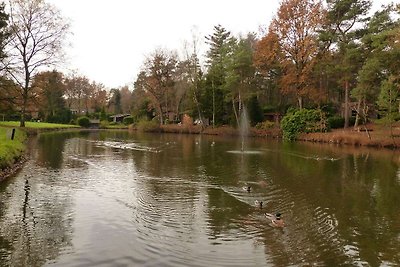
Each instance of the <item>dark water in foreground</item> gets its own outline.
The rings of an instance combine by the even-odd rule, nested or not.
[[[206,136],[129,134],[125,132],[99,132],[95,133],[62,133],[41,135],[34,148],[32,158],[18,175],[0,184],[0,266],[289,266],[319,265],[324,266],[400,266],[400,154],[392,151],[333,147],[326,145],[300,144],[283,144],[279,142],[263,140],[250,140],[247,144],[247,153],[240,153],[241,140]],[[283,230],[270,227],[263,213],[280,211],[287,225]],[[263,200],[265,204],[262,211],[254,205],[255,200]],[[252,187],[250,194],[242,188],[248,185]]]

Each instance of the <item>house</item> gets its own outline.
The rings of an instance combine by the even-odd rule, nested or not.
[[[90,128],[99,128],[100,126],[100,120],[98,119],[90,119],[89,129]]]
[[[123,122],[123,120],[126,116],[127,117],[131,116],[131,114],[117,114],[109,117],[113,120],[111,121],[115,123],[119,122]]]

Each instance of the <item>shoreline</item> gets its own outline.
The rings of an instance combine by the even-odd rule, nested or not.
[[[4,142],[2,146],[2,151],[0,155],[0,182],[5,180],[20,170],[26,161],[28,157],[29,135],[26,131],[19,129],[15,132],[14,140],[11,139],[7,132],[9,132],[8,127],[0,127],[0,132],[7,135],[6,137],[2,136],[1,141]]]
[[[393,137],[391,137],[390,129],[382,128],[381,126],[372,124],[368,125],[370,138],[365,130],[359,129],[355,130],[352,126],[346,129],[334,129],[329,132],[319,133],[300,133],[294,142],[305,142],[329,144],[358,147],[368,147],[382,149],[400,149],[400,125],[393,130]],[[240,136],[240,132],[239,130],[229,126],[222,126],[214,128],[210,127],[206,128],[203,130],[198,126],[192,126],[174,125],[164,125],[155,131],[157,132],[166,133],[189,134],[202,134],[209,135],[232,136]],[[262,130],[251,127],[248,137],[266,138],[269,139],[282,139],[282,131],[278,128],[273,128],[266,130]]]
[[[25,155],[26,153],[27,152],[23,152],[23,154],[19,159],[15,159],[15,161],[12,165],[8,166],[0,171],[0,183],[6,180],[10,177],[14,175],[23,167],[27,160],[28,160],[29,156]]]
[[[336,129],[329,132],[323,133],[301,133],[296,140],[297,141],[319,143],[340,145],[358,147],[368,147],[382,149],[386,149],[395,150],[400,148],[400,128],[393,129],[393,137],[389,129],[380,128],[375,125],[369,125],[369,130],[368,134],[365,130],[355,130],[354,128],[342,129]]]

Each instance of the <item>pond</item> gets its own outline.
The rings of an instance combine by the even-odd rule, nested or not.
[[[311,265],[335,266],[344,265],[369,266],[400,266],[400,154],[394,151],[302,143],[283,143],[279,141],[262,139],[248,139],[245,143],[245,150],[241,152],[241,140],[236,138],[198,135],[171,135],[131,133],[123,131],[100,131],[96,132],[71,132],[42,134],[33,141],[31,158],[17,175],[0,184],[0,266],[268,266]],[[272,227],[265,215],[280,212],[285,223],[285,228]],[[257,201],[263,201],[262,209],[257,205]]]

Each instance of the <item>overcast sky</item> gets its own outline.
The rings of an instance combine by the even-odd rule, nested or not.
[[[62,14],[71,21],[71,29],[72,35],[68,38],[72,46],[67,49],[68,61],[65,67],[71,70],[76,70],[90,79],[101,83],[110,88],[133,84],[145,56],[159,48],[174,49],[182,52],[184,40],[190,41],[193,30],[202,38],[207,35],[212,34],[214,25],[220,24],[235,35],[251,32],[259,33],[260,28],[266,28],[279,7],[280,0],[248,0],[244,1],[222,0],[204,0],[200,1],[180,0],[75,0],[47,0],[61,10]],[[389,3],[391,0],[374,0],[374,9],[378,8],[383,3]],[[201,44],[200,52],[204,53],[207,48],[205,44]]]

